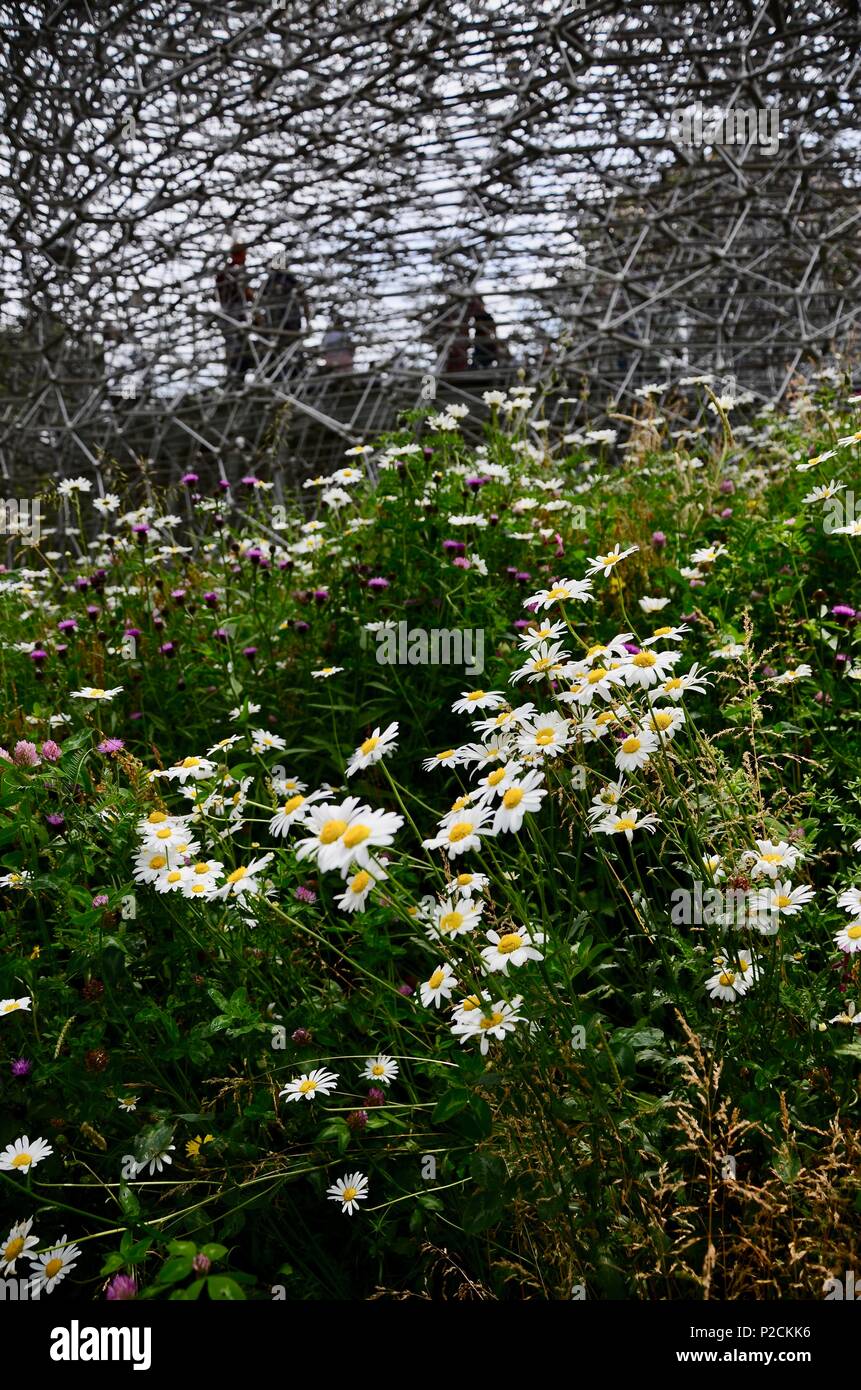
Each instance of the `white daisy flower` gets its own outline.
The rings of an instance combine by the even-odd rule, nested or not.
[[[373,765],[396,750],[399,727],[398,722],[392,722],[382,733],[379,726],[373,732],[354,752],[346,768],[346,776],[350,777],[356,772]]]
[[[481,689],[471,692],[462,692],[461,698],[452,705],[453,713],[470,713],[476,710],[495,710],[508,703],[501,692],[495,691],[487,692]]]
[[[306,797],[302,791],[298,790],[288,797],[284,804],[275,814],[269,822],[268,830],[271,835],[278,837],[286,836],[290,828],[298,821],[304,821],[307,815],[308,810],[315,802],[329,795],[329,791],[321,789],[313,792]],[[304,788],[305,784],[293,783]]]
[[[715,973],[707,980],[706,985],[710,998],[726,1002],[731,1002],[744,995],[758,977],[758,970],[749,952],[740,950],[737,961],[729,963],[726,958],[718,958],[715,963],[718,967]]]
[[[318,1068],[307,1074],[303,1074],[289,1082],[286,1087],[279,1092],[279,1097],[283,1097],[289,1102],[302,1100],[311,1101],[319,1095],[326,1097],[337,1088],[338,1076],[324,1068]]]
[[[217,769],[216,763],[208,759],[196,756],[185,757],[181,762],[161,771],[156,771],[150,774],[150,779],[164,778],[170,781],[178,781],[182,786],[190,779],[195,780],[212,777]]]
[[[358,1202],[366,1200],[368,1195],[368,1178],[358,1171],[337,1180],[334,1184],[327,1189],[328,1199],[340,1202],[342,1211],[346,1214],[351,1215],[358,1210]]]
[[[634,830],[645,830],[653,834],[656,826],[660,823],[658,818],[653,812],[642,816],[639,809],[635,807],[609,815],[595,826],[596,832],[609,835],[624,835],[628,842],[632,842]]]
[[[33,1259],[28,1252],[39,1245],[38,1237],[30,1233],[33,1217],[14,1224],[5,1240],[0,1243],[0,1272],[4,1275],[15,1275],[16,1260],[23,1258]]]
[[[399,1075],[399,1066],[396,1060],[385,1054],[379,1054],[367,1059],[364,1070],[360,1073],[361,1079],[366,1079],[373,1082],[377,1085],[388,1085]]]
[[[512,784],[522,769],[522,765],[516,762],[507,762],[503,766],[493,767],[479,779],[479,783],[475,793],[475,805],[480,806],[487,805],[497,797],[502,796],[507,788]]]
[[[461,750],[452,748],[448,748],[434,755],[423,762],[423,768],[427,771],[431,771],[438,767],[450,767],[458,765],[462,760]]]
[[[75,1265],[82,1252],[74,1243],[67,1243],[67,1238],[64,1232],[57,1246],[36,1256],[29,1257],[36,1267],[33,1272],[35,1278],[38,1282],[40,1292],[50,1293]]]
[[[853,954],[861,950],[861,921],[855,921],[840,929],[834,938],[836,946],[842,951],[848,954]]]
[[[751,864],[751,876],[755,878],[765,876],[776,879],[782,870],[792,871],[797,863],[802,857],[801,851],[795,846],[783,841],[776,843],[768,839],[755,841],[758,850],[745,851],[744,859]]]
[[[269,751],[283,751],[287,748],[286,740],[282,737],[262,729],[251,730],[251,751],[256,754],[263,754]]]
[[[0,1000],[0,1016],[2,1016],[19,1011],[30,1011],[32,996],[22,996],[22,997]]]
[[[451,966],[446,963],[442,963],[436,968],[427,981],[423,982],[420,986],[420,996],[422,1004],[426,1007],[433,1006],[438,1009],[442,999],[448,1001],[457,985],[458,981]]]
[[[659,740],[670,741],[674,738],[679,729],[686,721],[686,716],[684,710],[678,707],[662,707],[653,705],[643,724],[643,729],[657,735]]]
[[[755,893],[752,899],[752,906],[755,912],[775,917],[781,914],[788,916],[797,915],[803,907],[814,899],[814,890],[808,886],[800,885],[793,889],[790,879],[784,882],[777,880]]]
[[[376,882],[387,877],[377,865],[374,874],[365,869],[361,869],[350,878],[342,895],[336,899],[336,904],[342,911],[351,912],[364,911],[368,897]]]
[[[312,833],[297,844],[296,854],[299,861],[309,857],[315,860],[321,872],[341,871],[345,878],[353,862],[374,874],[376,865],[370,853],[371,849],[392,845],[397,832],[405,821],[398,813],[374,810],[351,796],[339,804],[331,803],[311,807],[303,827]]]
[[[620,743],[614,759],[616,767],[621,771],[628,772],[644,766],[659,747],[659,743],[657,735],[647,728],[642,728],[634,734],[630,734]]]
[[[548,644],[541,642],[534,647],[524,664],[508,678],[513,684],[525,677],[531,684],[548,676],[563,675],[567,669],[566,663],[570,660],[570,653],[562,648],[561,643]]]
[[[541,642],[551,642],[563,636],[567,631],[566,625],[562,620],[552,623],[534,624],[519,636],[518,645],[525,650],[530,650]]]
[[[458,896],[450,895],[440,900],[433,910],[431,919],[427,927],[427,934],[431,939],[450,940],[473,931],[479,925],[484,909],[484,903],[467,896]]]
[[[531,960],[544,960],[543,953],[537,950],[537,945],[543,944],[545,938],[542,933],[533,935],[525,929],[519,928],[500,934],[492,930],[488,932],[489,945],[481,950],[481,954],[489,973],[502,972],[507,974],[509,965],[518,967]]]
[[[675,626],[660,626],[654,629],[652,635],[641,642],[642,647],[649,647],[660,641],[681,641],[686,634],[690,632],[690,627],[685,624]]]
[[[12,1142],[0,1155],[0,1171],[27,1171],[53,1153],[52,1147],[44,1140],[40,1138],[31,1141],[26,1135]]]
[[[262,872],[274,857],[271,852],[252,860],[246,865],[240,865],[227,875],[223,884],[213,893],[213,897],[220,899],[260,894],[263,890],[259,879]]]
[[[491,1005],[489,995],[484,995],[484,1003],[468,1011],[460,1010],[452,1026],[452,1031],[463,1043],[478,1038],[482,1055],[488,1054],[490,1039],[502,1041],[523,1019],[519,1011],[523,1001],[521,996],[516,996],[512,1001],[498,1000]]]
[[[525,601],[523,606],[534,611],[546,610],[555,604],[571,601],[586,601],[593,597],[591,587],[586,580],[559,579],[548,589],[542,590]]]
[[[117,695],[122,692],[123,687],[119,687],[108,689],[93,687],[88,686],[71,693],[71,698],[77,698],[101,701],[110,701]]]
[[[607,553],[589,558],[589,567],[586,572],[589,577],[601,572],[606,579],[619,562],[639,550],[639,545],[633,545],[623,551],[618,543]]]
[[[200,860],[187,867],[187,876],[181,886],[181,891],[183,896],[190,899],[196,898],[205,900],[214,896],[222,875],[223,865],[221,861],[207,860]]]
[[[861,889],[851,887],[842,891],[838,898],[838,906],[844,909],[851,914],[861,916]]]
[[[495,834],[489,824],[490,812],[487,808],[477,807],[464,811],[460,817],[443,823],[436,837],[422,841],[422,846],[427,849],[444,848],[451,860],[470,850],[479,848],[482,836]]]
[[[544,774],[537,770],[531,770],[509,786],[502,795],[501,802],[496,809],[493,824],[492,833],[496,835],[503,831],[516,833],[521,829],[526,813],[535,814],[540,808],[542,799],[548,794],[547,789],[543,786]]]
[[[667,679],[671,674],[672,668],[681,657],[681,653],[677,651],[656,652],[648,648],[643,648],[631,657],[621,669],[622,676],[626,684],[630,687],[648,688]]]
[[[705,694],[707,689],[708,681],[705,674],[700,674],[699,664],[695,663],[688,672],[680,676],[672,676],[662,682],[653,693],[655,699],[665,697],[675,702],[681,699],[687,691]]]
[[[484,892],[489,885],[489,879],[487,875],[476,872],[461,872],[454,877],[454,885],[462,892]]]

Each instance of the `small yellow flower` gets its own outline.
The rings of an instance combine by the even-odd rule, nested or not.
[[[204,1136],[197,1135],[193,1139],[188,1141],[186,1145],[186,1152],[188,1157],[193,1158],[199,1157],[202,1146],[213,1141],[214,1136],[209,1133]]]
[[[41,946],[37,944],[33,949],[29,957],[30,960],[34,960],[39,958],[41,954]]]

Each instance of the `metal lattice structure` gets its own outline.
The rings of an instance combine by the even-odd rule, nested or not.
[[[718,371],[763,396],[779,397],[798,370],[852,344],[859,311],[861,28],[857,0],[729,0],[724,6],[659,0],[624,10],[604,0],[520,5],[511,0],[284,0],[271,4],[136,0],[38,2],[0,5],[5,33],[0,195],[7,233],[2,265],[0,471],[81,471],[151,458],[171,472],[206,463],[225,470],[262,459],[314,469],[434,392],[481,409],[481,391],[521,378],[541,384],[540,409],[573,394],[589,419],[645,382]],[[232,244],[244,242],[248,257],[223,294],[215,288]],[[286,273],[296,302],[288,314],[273,292]]]

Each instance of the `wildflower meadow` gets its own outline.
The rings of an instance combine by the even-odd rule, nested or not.
[[[484,443],[466,442],[462,408],[410,410],[395,429],[348,449],[335,471],[289,483],[256,466],[228,484],[211,465],[164,487],[111,461],[5,504],[0,666],[0,1061],[4,1098],[0,1136],[0,1275],[21,1300],[812,1300],[857,1259],[861,989],[861,642],[861,427],[849,377],[832,370],[796,387],[784,409],[722,395],[708,378],[677,383],[688,423],[643,387],[632,413],[596,430],[542,424],[541,402],[526,385],[486,393]]]

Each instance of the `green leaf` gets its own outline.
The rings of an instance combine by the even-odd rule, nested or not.
[[[210,1299],[216,1301],[230,1301],[245,1300],[245,1293],[236,1281],[224,1275],[209,1276],[206,1280]]]
[[[176,1255],[169,1258],[157,1273],[157,1283],[162,1284],[176,1283],[185,1278],[192,1272],[192,1257],[185,1255]]]
[[[433,1123],[443,1123],[459,1113],[469,1105],[471,1098],[470,1092],[462,1088],[451,1088],[440,1099],[435,1106],[432,1117]]]
[[[197,1247],[194,1242],[177,1240],[171,1240],[168,1246],[168,1250],[171,1255],[179,1255],[193,1258],[197,1251]]]

